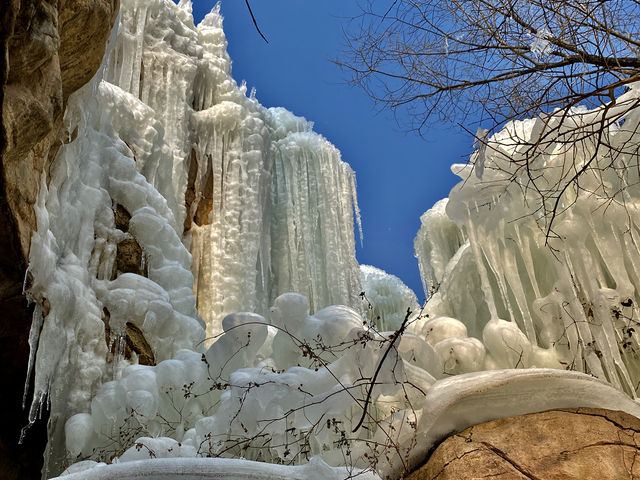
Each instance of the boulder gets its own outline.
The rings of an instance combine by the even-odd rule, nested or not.
[[[444,440],[435,450],[425,464],[409,476],[409,480],[497,479],[504,480],[528,479],[545,480],[626,479],[640,478],[640,419],[623,412],[589,408],[561,409],[501,419],[473,426]]]

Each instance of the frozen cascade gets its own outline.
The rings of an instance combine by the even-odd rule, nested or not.
[[[151,363],[169,361],[181,352],[203,352],[205,337],[219,333],[225,313],[248,310],[266,314],[273,300],[282,292],[296,290],[306,295],[315,310],[335,302],[359,307],[360,283],[353,231],[353,214],[357,211],[354,174],[335,147],[312,130],[312,124],[282,109],[266,109],[233,80],[218,6],[195,28],[189,2],[125,0],[108,44],[102,66],[92,81],[69,99],[65,116],[65,141],[43,179],[36,209],[38,228],[33,237],[25,292],[37,303],[30,343],[35,349],[28,370],[35,369],[35,393],[29,416],[33,423],[45,405],[50,405],[50,435],[44,476],[57,472],[74,457],[73,441],[87,440],[92,431],[84,421],[93,407],[95,391],[119,379],[129,364],[136,364],[143,352],[135,350],[130,335],[141,336]],[[138,406],[146,396],[135,392],[122,405]],[[65,451],[65,437],[73,442]]]
[[[265,109],[253,96],[247,97],[245,85],[238,86],[231,75],[231,62],[228,53],[218,5],[195,28],[189,2],[182,2],[177,6],[163,0],[145,1],[124,1],[116,45],[105,58],[105,80],[132,94],[135,101],[155,115],[164,143],[161,151],[144,151],[144,145],[124,139],[134,151],[144,173],[166,198],[178,225],[184,225],[184,241],[193,255],[192,269],[198,310],[207,325],[207,335],[211,337],[221,332],[220,323],[225,314],[242,310],[266,313],[273,298],[286,291],[296,291],[307,295],[314,309],[337,303],[357,306],[360,287],[353,232],[353,212],[358,213],[353,170],[341,160],[339,151],[322,137],[312,131],[312,124],[280,108]],[[157,167],[172,163],[172,171]],[[310,224],[308,218],[316,218],[318,223]]]
[[[432,294],[424,312],[431,317],[416,327],[426,334],[438,329],[455,331],[461,320],[465,331],[434,345],[455,372],[497,368],[540,366],[583,371],[596,376],[636,398],[640,384],[640,347],[637,334],[640,294],[640,252],[638,245],[640,194],[637,176],[638,155],[639,89],[636,84],[614,102],[594,110],[577,109],[561,123],[561,114],[513,122],[487,140],[482,175],[472,175],[474,157],[469,165],[452,167],[463,180],[451,192],[449,199],[439,202],[422,216],[422,227],[414,243],[426,291]],[[570,183],[561,196],[548,247],[546,234],[550,212],[569,164],[577,171],[584,166],[579,189]],[[551,194],[544,204],[528,182],[525,168],[518,169],[526,157],[533,172],[543,172],[538,186]],[[543,130],[549,132],[532,158],[529,148]],[[605,125],[600,145],[597,131],[600,124]]]
[[[34,359],[35,393],[29,416],[34,421],[48,401],[51,411],[44,477],[56,475],[68,464],[71,478],[130,478],[159,474],[158,467],[205,479],[214,464],[247,477],[265,469],[264,478],[342,478],[365,469],[365,478],[395,478],[414,465],[438,437],[478,421],[559,407],[596,406],[640,414],[638,404],[603,381],[578,372],[538,368],[470,373],[485,369],[531,366],[563,366],[570,360],[584,360],[585,369],[625,391],[640,374],[632,355],[638,347],[627,317],[635,318],[638,256],[635,240],[615,223],[596,221],[588,201],[576,204],[557,228],[564,236],[578,236],[581,248],[565,251],[563,263],[548,256],[531,222],[509,222],[510,203],[500,202],[501,216],[487,210],[496,195],[481,183],[501,176],[495,165],[505,138],[494,136],[495,148],[487,148],[483,174],[423,217],[423,237],[415,243],[425,283],[435,287],[425,318],[413,317],[410,328],[389,351],[394,331],[380,332],[362,317],[360,272],[354,256],[353,214],[357,215],[354,174],[328,140],[313,132],[311,123],[282,109],[266,109],[233,80],[218,6],[194,27],[189,0],[123,0],[119,19],[109,42],[102,67],[91,83],[70,97],[65,119],[66,140],[43,178],[36,209],[38,228],[33,237],[25,292],[37,304],[30,343],[39,345]],[[392,318],[397,299],[416,301],[410,291],[383,274],[378,291],[385,321]],[[373,373],[383,360],[360,430],[352,432],[363,413]],[[626,128],[638,123],[633,113],[611,139],[622,142]],[[257,468],[253,460],[303,466]],[[624,248],[622,261],[612,255],[614,242]],[[204,337],[222,332],[217,340],[205,348]],[[524,136],[526,122],[508,127]],[[138,336],[150,351],[136,347],[131,337]],[[569,322],[582,312],[591,322]],[[208,462],[202,456],[233,457]],[[160,457],[160,467],[148,459]]]
[[[361,264],[360,269],[362,288],[364,294],[363,298],[367,311],[367,319],[381,330],[395,330],[400,327],[409,309],[416,313],[419,307],[415,293],[397,277],[375,267]]]

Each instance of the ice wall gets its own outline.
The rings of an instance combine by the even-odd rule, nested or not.
[[[472,155],[471,164],[452,168],[463,180],[452,190],[449,198],[424,214],[415,245],[426,289],[433,293],[425,311],[431,318],[424,324],[425,334],[435,328],[456,330],[460,320],[466,329],[433,346],[445,354],[450,370],[461,371],[496,368],[542,366],[586,372],[605,380],[635,398],[640,384],[638,329],[640,292],[640,262],[638,209],[640,205],[638,182],[638,124],[640,117],[638,86],[633,85],[625,94],[595,110],[576,108],[568,115],[557,113],[529,120],[512,122],[488,140],[486,147]]]
[[[285,291],[305,293],[314,309],[337,303],[356,305],[360,287],[353,232],[353,212],[357,210],[354,172],[341,160],[339,151],[321,136],[312,131],[312,124],[280,108],[267,109],[233,80],[219,8],[215,7],[196,28],[193,24],[190,1],[183,1],[177,6],[165,1],[124,1],[116,45],[106,59],[106,80],[135,96],[140,102],[154,111],[162,126],[166,147],[163,153],[174,164],[170,177],[158,178],[158,188],[165,195],[179,225],[184,225],[184,238],[193,255],[194,290],[200,314],[206,322],[208,335],[219,333],[221,319],[228,313],[244,310],[265,313],[274,298]],[[155,155],[144,163],[161,161]]]
[[[233,310],[266,313],[277,295],[289,290],[306,294],[314,310],[333,303],[359,305],[360,280],[354,245],[355,177],[331,143],[312,131],[312,124],[282,109],[267,109],[233,80],[218,5],[195,27],[189,1],[124,0],[97,77],[70,98],[65,117],[65,141],[44,177],[36,210],[39,227],[33,239],[24,292],[36,305],[29,344],[33,347],[28,376],[35,370],[35,393],[29,418],[34,421],[46,404],[51,406],[50,435],[45,475],[58,472],[69,459],[64,443],[74,429],[65,432],[65,421],[74,414],[87,414],[93,407],[95,391],[105,382],[116,380],[130,363],[156,364],[184,352],[204,352],[205,327],[209,337],[222,331],[222,317]],[[123,403],[141,400],[137,393]]]

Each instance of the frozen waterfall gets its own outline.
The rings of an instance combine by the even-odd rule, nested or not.
[[[640,377],[637,339],[639,267],[637,153],[618,153],[637,145],[638,89],[631,90],[608,107],[593,111],[576,110],[562,126],[554,116],[506,125],[468,165],[455,168],[464,181],[424,216],[415,246],[429,304],[417,309],[415,296],[398,278],[355,262],[354,219],[359,223],[354,174],[335,147],[313,131],[311,123],[281,108],[266,108],[233,79],[218,5],[195,27],[189,0],[124,0],[100,70],[92,82],[70,97],[66,113],[64,143],[44,176],[36,208],[38,227],[32,241],[24,294],[36,305],[29,343],[33,348],[28,370],[36,374],[30,421],[51,406],[44,478],[66,473],[72,478],[112,479],[180,472],[195,480],[207,478],[213,468],[245,478],[396,478],[412,469],[441,436],[484,420],[560,407],[596,406],[640,415],[635,398]],[[546,246],[544,213],[550,206],[522,193],[527,179],[515,175],[525,153],[517,149],[551,124],[556,135],[531,163],[545,169],[552,190],[564,165],[590,165],[580,189],[562,188],[551,248]],[[591,127],[598,116],[606,118],[606,142],[594,149]],[[407,307],[414,309],[406,332],[400,329]],[[598,191],[616,192],[604,209]],[[369,312],[359,294],[371,301]]]
[[[182,351],[203,352],[205,338],[221,333],[224,315],[240,310],[266,314],[274,299],[283,292],[296,291],[306,295],[314,311],[331,304],[359,305],[360,282],[353,231],[354,211],[357,215],[354,173],[328,141],[312,131],[312,124],[280,108],[267,109],[233,79],[218,5],[195,27],[189,2],[124,0],[101,66],[93,80],[69,99],[65,119],[66,139],[45,176],[36,208],[38,228],[32,240],[25,292],[36,304],[30,341],[33,351],[28,371],[35,370],[35,393],[29,418],[34,422],[46,404],[51,407],[50,440],[45,463],[49,473],[57,473],[69,458],[64,446],[72,431],[79,440],[89,435],[64,422],[72,415],[93,410],[96,390],[106,381],[118,379],[129,364],[154,364],[173,358]]]
[[[245,85],[238,86],[231,75],[231,62],[218,5],[195,28],[189,1],[178,6],[159,0],[152,1],[123,1],[119,30],[113,46],[105,57],[105,81],[133,95],[140,108],[150,108],[163,129],[161,152],[151,152],[143,146],[135,150],[148,178],[151,171],[158,172],[157,186],[172,208],[177,225],[184,226],[184,241],[193,255],[192,269],[198,310],[206,324],[208,337],[221,332],[220,323],[225,314],[242,310],[266,313],[273,299],[283,292],[294,291],[307,295],[314,309],[333,304],[358,305],[359,276],[353,232],[354,212],[358,213],[353,170],[341,160],[339,151],[325,139],[312,131],[312,124],[280,108],[265,109],[252,95],[247,98]]]
[[[432,294],[424,312],[431,317],[424,325],[423,333],[436,325],[452,332],[433,347],[446,352],[452,372],[499,368],[548,367],[586,372],[602,379],[635,398],[640,388],[640,346],[637,333],[640,319],[640,275],[638,161],[639,86],[635,85],[611,103],[591,111],[578,107],[566,118],[560,113],[523,121],[513,121],[488,140],[482,159],[476,151],[471,164],[452,168],[464,180],[453,189],[448,200],[441,201],[423,215],[421,228],[414,243],[426,291]],[[473,165],[482,162],[484,172],[472,175]],[[577,172],[584,172],[576,183],[568,180]]]

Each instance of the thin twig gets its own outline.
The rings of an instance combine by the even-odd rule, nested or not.
[[[254,15],[248,0],[244,0],[247,7],[251,17],[254,25],[257,31],[266,43],[269,43],[267,39],[260,29],[258,25],[257,21]]]

